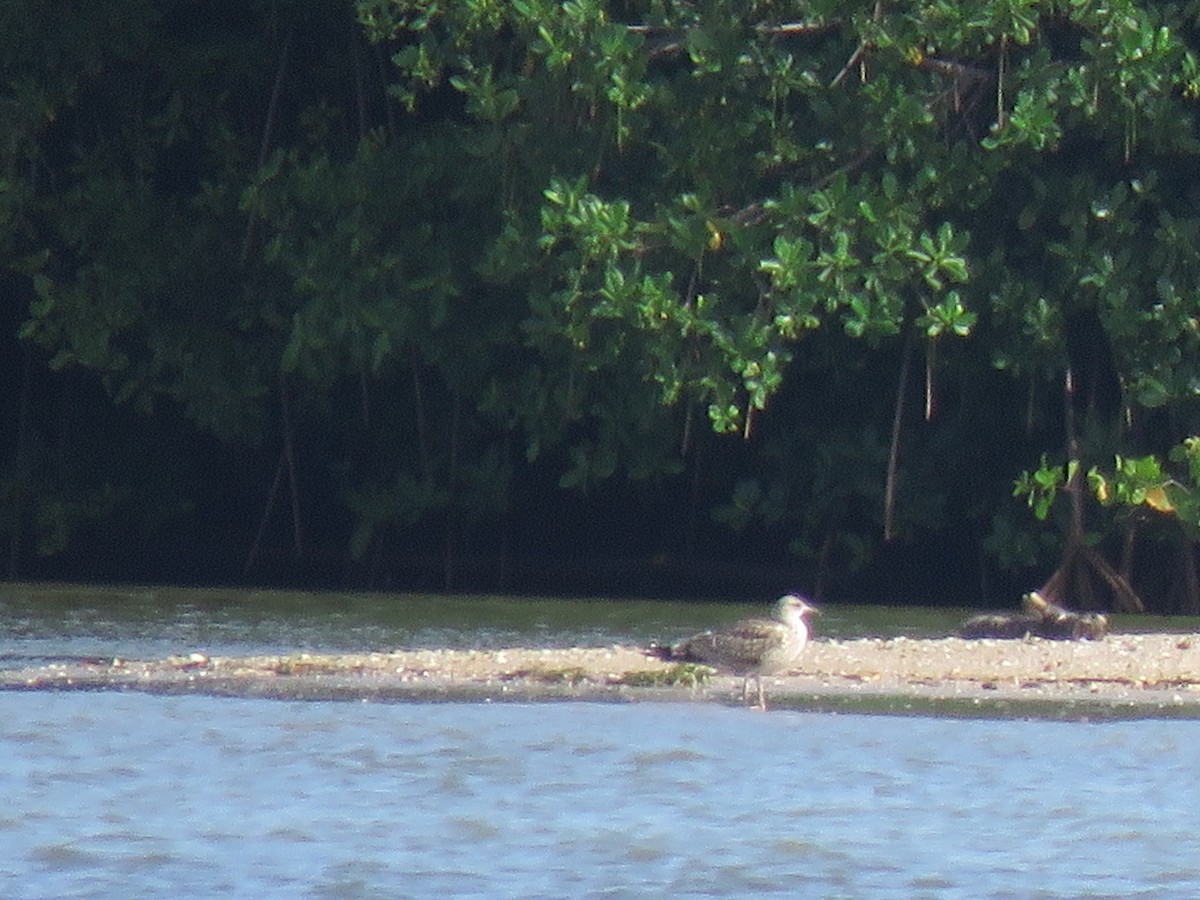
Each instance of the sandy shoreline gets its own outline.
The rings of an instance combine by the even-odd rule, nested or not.
[[[1152,716],[1200,718],[1200,634],[1113,635],[1102,641],[911,639],[818,640],[810,645],[795,673],[764,679],[771,708],[975,715],[1024,715],[1069,718]],[[198,652],[154,660],[82,659],[0,671],[0,691],[121,690],[230,696],[378,701],[506,701],[575,700],[629,702],[642,700],[740,703],[740,678],[678,668],[645,656],[638,647],[614,647],[478,650],[422,650],[343,654],[294,654],[282,656],[210,657]]]

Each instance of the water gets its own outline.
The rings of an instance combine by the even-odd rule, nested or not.
[[[149,658],[199,650],[218,655],[294,652],[298,651],[349,652],[375,649],[448,647],[465,648],[589,646],[671,640],[753,613],[765,613],[774,597],[750,605],[590,599],[584,600],[474,596],[352,594],[159,587],[113,587],[0,584],[0,667],[23,666],[39,658],[66,656]],[[842,606],[821,616],[818,631],[823,636],[851,637],[866,634],[948,634],[965,612],[914,608],[899,611]]]
[[[954,897],[1200,896],[1197,761],[1200,721],[1042,722],[822,715],[692,704],[363,704],[106,693],[0,693],[0,896],[18,898],[206,896],[303,897],[642,897],[647,896]],[[0,585],[0,666],[24,666],[63,656],[150,658],[199,650],[219,654],[450,647],[602,645],[669,639],[746,613],[746,609],[712,605],[112,588]],[[822,635],[946,633],[958,615],[950,611],[836,609],[817,622]]]
[[[527,598],[476,596],[357,594],[181,588],[165,586],[137,587],[0,583],[0,668],[25,666],[59,656],[154,658],[200,650],[212,655],[285,654],[299,651],[352,652],[381,649],[599,646],[669,641],[755,613],[765,613],[774,598],[762,597],[748,604],[691,603],[633,600]],[[974,610],[837,605],[827,608],[813,624],[818,637],[906,636],[946,636]],[[1115,617],[1115,630],[1200,630],[1200,618]]]
[[[204,896],[307,897],[689,897],[781,895],[804,897],[1148,897],[1200,895],[1199,790],[1195,776],[1200,722],[1147,720],[1098,723],[901,718],[773,712],[688,704],[362,704],[100,694],[0,694],[0,896],[19,898]]]

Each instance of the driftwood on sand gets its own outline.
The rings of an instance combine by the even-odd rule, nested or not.
[[[1010,614],[987,614],[975,616],[965,621],[958,630],[957,635],[964,638],[996,638],[1019,639],[1027,637],[1037,637],[1059,640],[1103,639],[1108,632],[1109,623],[1105,614],[1093,612],[1074,612],[1046,600],[1035,590],[1024,596],[1022,612]]]

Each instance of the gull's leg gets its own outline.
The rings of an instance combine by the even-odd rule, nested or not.
[[[744,702],[749,708],[756,709],[766,709],[765,704],[764,691],[761,679],[761,675],[756,673],[745,676],[744,689]],[[753,678],[757,688],[757,703],[751,704],[750,699],[749,686],[751,677]]]

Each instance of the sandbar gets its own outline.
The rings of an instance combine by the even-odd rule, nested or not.
[[[818,639],[810,644],[795,672],[764,678],[770,709],[934,715],[1040,717],[1072,720],[1118,718],[1200,718],[1200,634],[1116,634],[1097,641],[907,638]],[[388,650],[357,653],[306,653],[266,656],[218,656],[192,650],[154,660],[78,658],[0,671],[0,691],[116,690],[148,693],[371,702],[541,702],[546,701],[722,703],[741,706],[741,679],[725,673],[672,665],[650,657],[637,647],[617,645],[604,647]]]

